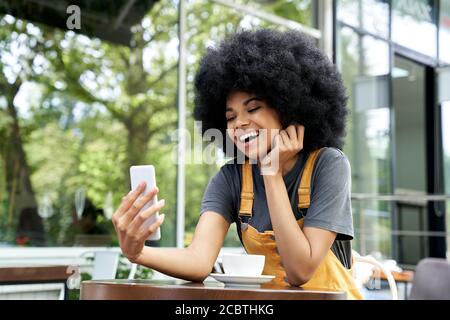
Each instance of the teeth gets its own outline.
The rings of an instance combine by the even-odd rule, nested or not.
[[[251,137],[255,137],[258,136],[258,132],[254,131],[249,133],[248,133],[241,136],[239,138],[240,141],[243,142],[247,139]]]

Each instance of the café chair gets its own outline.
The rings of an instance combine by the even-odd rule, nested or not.
[[[134,280],[137,270],[138,265],[134,263],[131,264],[130,272],[128,276],[128,280]]]
[[[415,271],[410,295],[408,299],[417,300],[450,300],[450,263],[446,259],[434,258],[426,258],[419,261]]]
[[[81,254],[81,258],[87,258],[87,256],[93,255],[93,267],[91,277],[92,275],[92,280],[96,280],[100,279],[104,280],[109,279],[115,279],[119,262],[120,253],[115,251],[88,251]]]
[[[388,282],[392,300],[398,300],[398,292],[396,283],[391,271],[379,261],[370,255],[362,256],[354,250],[352,250],[352,254],[355,264],[353,269],[358,271],[358,264],[368,264],[372,266],[370,269],[370,275],[372,272],[374,270],[382,271],[386,276]],[[364,283],[369,280],[369,276],[361,280],[356,276],[356,281],[360,283],[361,286]]]

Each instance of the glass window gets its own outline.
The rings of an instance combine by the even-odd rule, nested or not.
[[[177,9],[165,1],[160,1],[151,8],[142,8],[142,1],[129,8],[128,14],[124,17],[113,2],[104,2],[99,6],[79,8],[87,18],[80,22],[88,24],[90,30],[103,30],[95,35],[89,35],[82,29],[76,33],[58,24],[60,20],[45,15],[48,5],[33,11],[38,23],[7,15],[0,15],[0,87],[7,89],[0,91],[0,168],[0,243],[7,245],[40,246],[117,246],[118,242],[111,220],[111,215],[129,189],[129,166],[139,164],[155,164],[160,198],[167,199],[164,211],[167,215],[162,231],[161,245],[171,246],[175,245],[176,167],[171,158],[175,143],[167,138],[176,129],[177,47]],[[102,29],[101,24],[105,21],[118,23],[117,28]],[[17,1],[15,11],[22,15],[24,9]],[[113,15],[105,20],[105,11]],[[66,17],[65,9],[60,13]]]
[[[437,20],[436,0],[392,0],[392,40],[400,45],[410,49],[424,54],[434,58],[437,56],[437,28],[436,24]]]
[[[351,113],[346,144],[343,150],[350,159],[352,170],[352,193],[357,194],[365,193],[372,194],[385,194],[391,192],[391,142],[390,135],[391,131],[389,93],[389,46],[387,42],[381,41],[369,36],[363,36],[347,27],[338,29],[338,65],[347,88]],[[360,201],[354,198],[353,201],[355,229],[357,233],[355,248],[363,253],[380,252],[386,256],[390,256],[391,252],[390,229],[390,217],[391,207],[388,203],[371,200]]]
[[[440,4],[440,19],[439,50],[439,57],[441,61],[447,64],[450,64],[450,0],[443,0]]]
[[[311,0],[289,0],[291,1],[281,0],[236,0],[232,2],[234,2],[248,5],[253,8],[273,14],[274,14],[283,18],[299,22],[303,24],[311,27],[315,27],[315,18],[313,14],[314,6],[317,1]]]
[[[443,154],[444,174],[445,194],[450,195],[450,124],[450,101],[444,101],[441,106],[442,114],[441,112],[442,122],[441,120],[442,127],[443,149]],[[450,200],[446,200],[446,219],[447,225],[446,229],[448,233],[450,229]],[[450,253],[450,236],[447,239],[447,249]]]
[[[338,19],[350,25],[380,36],[386,38],[389,36],[389,1],[385,0],[339,0],[338,2],[337,13]]]
[[[136,1],[123,16],[123,8],[113,1],[102,2],[99,6],[81,7],[81,29],[76,32],[67,30],[65,8],[45,6],[38,0],[29,9],[18,2],[0,6],[0,157],[0,245],[42,245],[61,246],[84,245],[118,245],[110,217],[129,188],[129,166],[139,164],[153,164],[156,168],[156,177],[160,191],[158,198],[167,200],[163,211],[166,215],[160,245],[171,246],[175,245],[176,199],[176,163],[173,156],[177,146],[172,137],[177,125],[176,97],[177,93],[178,37],[177,29],[178,11],[171,0],[156,1]],[[186,1],[187,13],[187,109],[189,116],[193,110],[193,82],[198,63],[207,46],[212,46],[228,35],[242,28],[278,27],[232,8],[205,0]],[[198,219],[203,192],[209,180],[219,169],[219,165],[188,163],[186,167],[185,214],[186,245],[190,242]],[[312,27],[314,21],[312,0],[274,1],[253,1],[241,0],[240,4],[247,4]],[[240,245],[233,225],[224,245]],[[187,126],[192,138],[195,129],[193,118],[188,116]],[[35,14],[33,23],[25,19],[26,14]],[[189,149],[187,158],[193,154]]]
[[[188,52],[187,57],[189,63],[187,67],[187,92],[188,96],[187,107],[192,111],[194,107],[194,98],[193,81],[198,65],[199,59],[207,47],[214,46],[227,35],[234,33],[240,29],[249,29],[266,27],[284,30],[286,29],[256,17],[248,15],[233,8],[205,0],[196,0],[187,2],[188,18],[187,27],[193,35],[187,39]],[[221,152],[216,152],[217,164],[209,164],[187,163],[186,168],[190,178],[186,180],[186,190],[190,195],[187,200],[186,223],[185,231],[187,243],[191,242],[197,221],[204,189],[210,177],[216,174],[225,161],[220,158]],[[309,0],[299,0],[287,1],[281,0],[267,1],[263,0],[257,1],[246,1],[242,0],[235,3],[259,9],[263,12],[267,12],[311,26],[313,25],[313,17],[312,13],[313,1]],[[236,225],[232,224],[225,239],[224,246],[229,247],[236,247],[241,245],[236,229]],[[194,132],[194,121],[191,116],[187,121],[187,126]],[[202,30],[200,35],[195,33]]]
[[[377,188],[381,185],[389,186],[388,180],[383,183],[374,180],[378,176],[371,173],[373,168],[377,172],[377,156],[387,160],[389,156],[388,147],[389,143],[378,144],[387,148],[382,151],[377,149],[370,149],[370,145],[375,146],[379,143],[367,143],[373,139],[377,139],[381,142],[389,138],[390,119],[389,114],[389,87],[388,83],[389,65],[389,47],[387,42],[381,41],[368,36],[361,36],[349,28],[341,28],[339,32],[338,47],[339,51],[338,60],[338,66],[341,71],[349,93],[349,106],[352,111],[351,129],[348,136],[349,142],[348,147],[352,152],[352,156],[354,160],[361,156],[365,158],[352,164],[355,175],[353,186],[359,192],[382,192]],[[359,165],[367,168],[359,172]],[[368,152],[360,151],[364,149]],[[386,192],[390,190],[382,190]]]
[[[445,179],[445,186],[446,194],[450,194],[450,124],[450,101],[447,101],[442,104],[442,127],[443,143],[444,157]]]
[[[441,122],[442,134],[443,156],[444,180],[445,194],[450,195],[450,88],[448,84],[450,83],[450,68],[444,68],[439,70],[439,75],[438,79],[439,87],[439,101],[441,108]],[[448,233],[450,229],[450,200],[446,200],[446,219],[447,227],[446,229]],[[450,235],[447,238],[447,249],[450,254]]]
[[[426,152],[425,99],[426,95],[425,88],[425,67],[412,61],[395,56],[394,65],[396,72],[393,76],[392,89],[393,106],[395,114],[394,120],[395,134],[395,194],[415,195],[419,196],[427,193],[426,178]],[[427,206],[425,201],[396,201],[396,207],[397,229],[420,232],[426,229]],[[426,250],[429,240],[426,236],[400,235],[395,237],[397,243],[399,263],[410,264],[416,264],[422,257],[426,256]]]

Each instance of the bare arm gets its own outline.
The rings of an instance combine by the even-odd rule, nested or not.
[[[268,156],[263,162],[268,163],[278,163],[271,175],[263,175],[268,206],[271,220],[276,240],[278,250],[290,284],[296,286],[306,283],[310,279],[332,245],[337,235],[335,232],[330,231],[317,228],[307,227],[300,229],[297,223],[290,203],[289,198],[282,174],[283,164],[296,155],[303,147],[304,127],[299,125],[296,126],[292,125],[285,130],[281,130],[275,141],[275,146]]]
[[[230,224],[219,214],[212,212],[206,212],[201,215],[195,231],[193,240],[190,246],[182,249],[170,248],[166,249],[162,248],[144,247],[142,254],[135,262],[154,269],[171,276],[191,281],[202,282],[210,273],[216,260]]]
[[[166,274],[191,281],[203,281],[208,275],[212,269],[229,227],[229,223],[219,214],[212,212],[206,212],[201,215],[194,234],[193,242],[189,247],[180,249],[158,248],[144,247],[145,241],[163,223],[164,215],[160,215],[160,219],[147,228],[143,227],[144,222],[152,215],[159,211],[164,205],[164,199],[144,211],[139,212],[158,192],[157,187],[140,198],[138,197],[145,189],[145,182],[124,197],[121,204],[114,214],[112,220],[117,233],[123,254],[132,262],[144,265]]]
[[[310,279],[332,245],[337,233],[317,228],[307,227],[300,229],[295,219],[288,196],[285,184],[281,175],[275,176],[264,176],[265,185],[269,211],[279,253],[290,284],[296,286],[306,283]]]

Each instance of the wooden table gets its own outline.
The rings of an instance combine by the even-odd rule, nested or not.
[[[60,265],[62,266],[18,266],[0,267],[0,283],[33,283],[40,282],[38,283],[47,282],[65,282],[70,275],[67,271],[68,266]]]
[[[215,282],[194,283],[181,280],[89,280],[91,281],[82,281],[80,299],[85,300],[237,300],[241,299],[252,300],[342,300],[346,299],[346,292],[341,292],[318,290],[305,290],[301,288],[293,287],[287,287],[268,285],[263,285],[256,287],[241,287],[225,286],[221,283]]]
[[[0,284],[6,285],[21,284],[53,283],[64,283],[64,288],[65,298],[67,298],[67,280],[72,274],[67,272],[68,266],[64,265],[54,266],[39,266],[16,266],[0,267]]]

